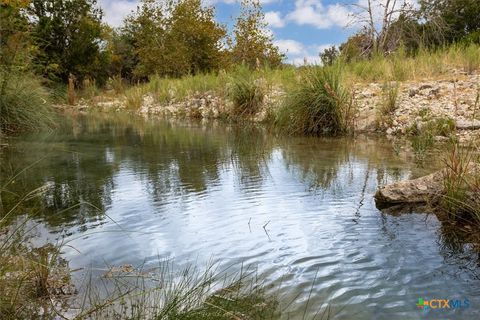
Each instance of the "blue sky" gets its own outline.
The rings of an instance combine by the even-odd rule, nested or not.
[[[319,61],[318,53],[330,45],[338,45],[345,41],[358,28],[358,24],[352,24],[352,18],[351,14],[355,7],[345,5],[350,4],[364,5],[368,0],[261,0],[270,31],[274,34],[275,42],[283,52],[287,54],[288,61],[298,64],[303,63],[305,57],[309,63],[315,63]],[[103,8],[107,22],[115,26],[120,25],[123,18],[137,6],[139,0],[98,0]],[[216,8],[217,20],[230,26],[232,25],[232,17],[236,17],[239,12],[238,0],[203,0],[207,4],[212,5]],[[382,0],[372,0],[376,5],[377,13],[380,14]],[[417,1],[415,0],[400,0],[397,2],[408,1]]]

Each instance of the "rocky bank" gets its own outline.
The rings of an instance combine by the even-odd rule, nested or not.
[[[480,74],[467,74],[463,72],[452,70],[451,74],[443,78],[417,81],[407,81],[400,83],[372,83],[365,85],[356,85],[355,90],[355,100],[357,104],[356,131],[366,132],[382,131],[391,136],[408,134],[413,128],[423,127],[427,122],[437,119],[450,119],[456,124],[456,134],[461,142],[480,137],[480,102],[478,101],[480,92]],[[385,86],[398,88],[395,111],[390,115],[388,123],[381,123],[379,115],[380,104],[385,103]]]
[[[358,84],[352,90],[356,109],[355,124],[355,131],[366,133],[380,132],[390,136],[411,134],[412,129],[419,128],[436,119],[450,120],[456,128],[455,133],[461,142],[471,141],[480,137],[480,73],[470,74],[459,71],[453,70],[442,78],[399,82]],[[144,95],[142,105],[136,112],[144,116],[154,115],[172,117],[210,118],[215,119],[228,117],[233,104],[225,97],[217,95],[213,92],[198,92],[185,99],[179,100],[174,99],[167,103],[159,103],[149,94]],[[118,111],[127,109],[125,99],[100,97],[89,101],[81,100],[75,108],[82,111],[92,108],[109,111],[113,110]],[[285,94],[280,88],[274,88],[267,93],[259,113],[249,120],[259,122],[265,121],[280,104]],[[395,109],[390,115],[381,114],[382,106],[385,102],[386,88],[395,88],[397,89]],[[446,138],[438,136],[436,140],[441,140]]]

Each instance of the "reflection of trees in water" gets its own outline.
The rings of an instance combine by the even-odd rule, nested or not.
[[[476,279],[480,279],[480,238],[478,231],[460,226],[454,225],[447,221],[443,221],[440,215],[438,227],[440,228],[436,232],[436,242],[438,245],[438,252],[443,258],[447,265],[460,267],[459,273],[466,271]],[[381,218],[382,223],[381,228],[382,232],[387,239],[393,240],[400,236],[397,223],[395,217],[402,215],[406,215],[425,212],[424,221],[418,221],[422,226],[425,225],[425,228],[429,228],[427,225],[430,221],[437,225],[436,217],[427,206],[400,206],[384,209],[382,209]],[[419,246],[425,246],[422,242],[422,234],[418,239]],[[426,246],[428,250],[437,250],[435,247]]]
[[[272,137],[268,135],[260,128],[253,124],[242,124],[242,126],[236,126],[232,127],[229,143],[230,144],[232,165],[236,171],[236,175],[239,179],[240,186],[244,191],[255,190],[259,189],[266,175],[268,175],[268,162],[272,155],[273,144]]]
[[[189,123],[183,121],[177,124],[156,119],[150,121],[130,116],[100,116],[69,120],[74,124],[67,124],[55,133],[40,137],[25,138],[3,152],[0,182],[45,156],[35,167],[20,175],[9,188],[20,195],[46,184],[50,186],[42,199],[38,215],[51,226],[80,225],[104,219],[103,214],[110,205],[112,192],[124,180],[116,178],[122,170],[125,175],[134,175],[134,179],[142,181],[156,204],[161,205],[174,198],[191,193],[203,193],[210,187],[218,184],[223,170],[233,168],[240,190],[244,192],[259,190],[269,173],[268,168],[275,150],[280,150],[286,165],[306,183],[315,189],[344,188],[356,183],[360,204],[367,193],[366,185],[368,181],[375,181],[379,184],[398,179],[411,169],[408,158],[396,154],[391,144],[379,142],[378,139],[360,138],[355,139],[284,138],[275,139],[254,125],[223,126],[212,123]],[[8,197],[2,196],[2,202],[14,201],[13,196]],[[73,210],[58,212],[77,205]],[[90,203],[98,209],[86,204],[81,203]]]
[[[216,127],[209,124],[175,125],[165,121],[146,121],[140,118],[124,117],[93,117],[72,119],[73,124],[66,125],[53,135],[27,137],[15,145],[3,155],[2,168],[2,179],[11,176],[32,164],[36,159],[45,158],[17,178],[12,191],[20,194],[28,192],[43,185],[48,185],[47,191],[40,201],[42,207],[39,211],[38,216],[52,226],[84,224],[97,219],[103,219],[102,214],[111,203],[111,191],[116,188],[115,183],[123,183],[113,178],[122,170],[126,170],[145,183],[154,200],[159,203],[174,194],[199,193],[207,190],[208,186],[218,182],[221,170],[233,164],[245,178],[253,176],[262,177],[268,152],[263,152],[266,138],[255,129],[229,128],[222,126]],[[76,206],[71,210],[62,210]]]
[[[298,138],[291,140],[286,140],[285,143],[281,143],[282,153],[288,167],[298,174],[303,181],[309,184],[311,188],[315,188],[328,189],[337,176],[339,167],[348,162],[349,154],[347,143],[339,143],[334,140],[322,139],[320,144],[318,138]]]
[[[123,154],[123,160],[128,159],[131,169],[135,171],[137,175],[144,176],[148,182],[149,190],[157,202],[161,203],[162,198],[170,197],[172,193],[177,195],[189,192],[199,193],[207,190],[208,186],[219,180],[222,165],[228,161],[228,153],[225,147],[225,135],[212,133],[211,129],[204,127],[196,127],[190,128],[170,126],[164,123],[156,123],[144,132],[142,144],[130,150],[132,154]]]
[[[457,225],[453,225],[447,221],[441,221],[441,226],[438,235],[438,239],[440,246],[440,254],[443,256],[447,263],[454,263],[460,261],[464,269],[468,270],[474,274],[477,279],[480,279],[480,274],[479,270],[480,264],[480,236],[477,231],[470,227],[461,226]]]
[[[375,174],[379,186],[390,180],[399,180],[403,174],[413,169],[403,157],[396,155],[391,144],[374,139],[365,138],[346,138],[325,139],[315,138],[298,138],[281,141],[280,143],[287,166],[314,189],[328,189],[335,185],[342,185],[365,181],[367,176]],[[340,177],[339,174],[341,169],[345,169]]]
[[[29,193],[39,188],[43,189],[41,198],[35,197],[23,203],[24,210],[16,211],[22,214],[28,212],[34,219],[39,218],[46,221],[53,227],[61,226],[65,224],[82,224],[102,218],[100,214],[104,211],[104,207],[110,203],[109,192],[113,187],[112,175],[114,170],[111,166],[99,165],[105,162],[101,153],[96,157],[87,156],[59,150],[65,149],[63,145],[56,143],[53,148],[42,144],[25,143],[16,145],[8,150],[2,157],[1,177],[0,182],[3,186],[12,177],[40,159],[36,164],[19,175],[4,188],[8,191],[8,195],[2,197],[3,207],[11,208]]]

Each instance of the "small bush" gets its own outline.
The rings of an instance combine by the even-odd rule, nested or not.
[[[338,64],[334,66],[322,68],[317,66],[304,69],[304,73],[288,93],[284,104],[279,111],[276,120],[277,125],[286,129],[290,134],[331,135],[344,134],[353,129],[353,114],[354,116],[353,100],[351,94],[342,84],[342,72]]]
[[[54,125],[54,113],[50,103],[49,95],[42,85],[38,78],[30,74],[11,74],[7,75],[0,71],[0,127],[1,133],[11,134],[23,131],[34,130],[47,127]]]
[[[230,80],[228,91],[228,96],[233,103],[233,109],[232,111],[234,116],[253,116],[259,111],[264,100],[265,94],[265,89],[261,79],[257,79],[254,72],[245,67],[241,66],[235,71]]]

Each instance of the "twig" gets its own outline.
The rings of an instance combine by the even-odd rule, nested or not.
[[[270,219],[263,227],[263,229],[267,230],[266,229],[266,226],[270,223]]]

